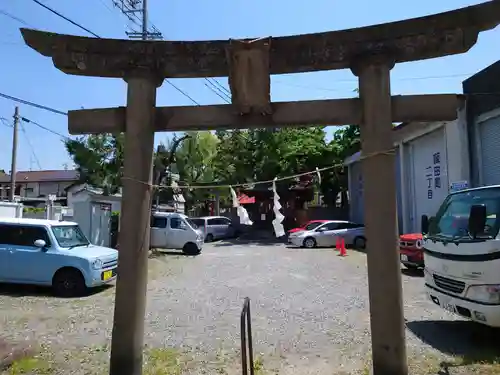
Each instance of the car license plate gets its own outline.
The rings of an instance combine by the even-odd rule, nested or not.
[[[404,254],[401,254],[400,257],[401,261],[405,262],[408,261],[408,256]]]
[[[103,282],[104,281],[106,281],[112,278],[113,276],[113,270],[107,270],[109,271],[104,271],[102,275]]]

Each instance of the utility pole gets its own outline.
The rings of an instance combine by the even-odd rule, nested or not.
[[[16,185],[16,176],[17,154],[18,136],[19,118],[20,120],[19,112],[19,108],[20,107],[16,106],[13,118],[14,118],[13,129],[12,153],[11,164],[11,183],[9,195],[9,201],[14,202],[15,191]]]
[[[131,39],[138,39],[147,40],[162,39],[162,34],[154,25],[150,25],[148,18],[148,0],[113,0],[114,5],[127,17],[130,22],[129,27],[129,31],[126,31],[127,36]]]

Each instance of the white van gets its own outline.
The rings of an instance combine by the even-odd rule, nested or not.
[[[201,252],[204,239],[203,232],[185,215],[177,213],[159,212],[154,212],[151,218],[151,231],[150,248],[156,248],[177,249],[181,250],[188,255],[197,255]]]

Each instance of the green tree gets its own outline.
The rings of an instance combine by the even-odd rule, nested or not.
[[[193,185],[206,183],[211,184],[215,178],[213,163],[217,152],[218,139],[215,135],[208,131],[201,132],[190,132],[186,133],[186,137],[181,143],[175,154],[175,168],[179,174],[182,186],[183,184]],[[210,195],[210,191],[206,189],[194,189],[192,190],[184,189],[183,193],[186,200],[186,206],[188,209],[194,204],[206,201]]]
[[[113,194],[117,192],[121,186],[123,163],[124,139],[124,134],[115,135],[105,134],[95,135],[85,136],[72,140],[65,141],[65,146],[76,167],[80,177],[80,181],[103,189],[103,194]]]

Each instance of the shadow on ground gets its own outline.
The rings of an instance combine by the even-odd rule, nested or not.
[[[214,247],[228,247],[236,245],[242,246],[243,245],[269,246],[280,245],[286,243],[285,239],[281,238],[262,238],[254,237],[256,238],[244,237],[240,237],[232,239],[227,239],[217,242],[212,242]]]
[[[55,296],[51,287],[34,285],[12,284],[0,283],[0,295],[12,297],[24,297],[28,296],[37,297],[44,297],[63,298],[70,299],[75,298],[86,297],[94,295],[105,291],[111,288],[113,288],[113,284],[104,285],[90,289],[88,290],[86,294],[82,296],[68,297],[63,297]]]
[[[424,270],[422,269],[414,269],[402,268],[401,271],[403,275],[411,277],[416,277],[420,278],[424,277]]]
[[[454,356],[461,357],[463,360],[460,365],[480,363],[497,363],[500,358],[500,341],[499,339],[500,329],[492,328],[468,321],[446,321],[411,321],[406,323],[407,328],[422,341],[427,344],[443,353]]]

